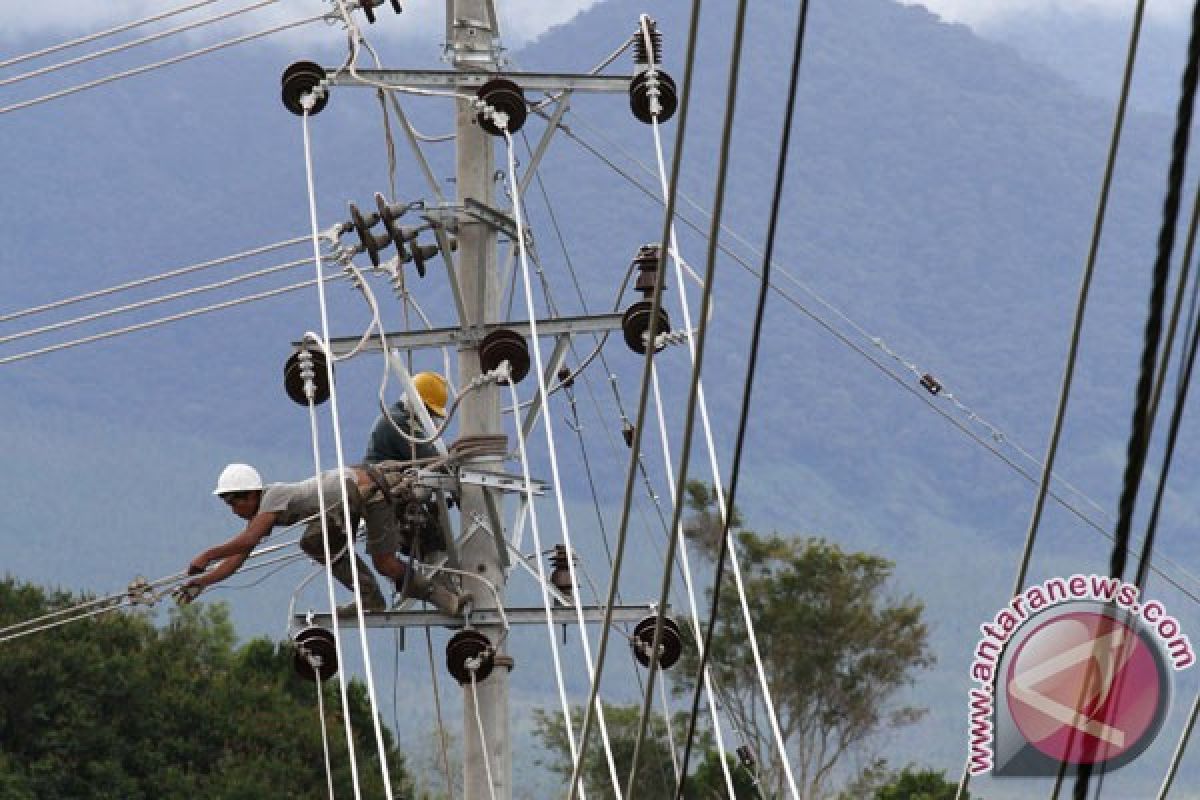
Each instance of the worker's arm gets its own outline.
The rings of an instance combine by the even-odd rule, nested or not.
[[[192,574],[201,573],[214,561],[220,561],[216,568],[206,573],[198,575],[187,583],[202,589],[223,580],[231,575],[239,569],[259,542],[270,533],[275,524],[276,516],[275,512],[262,512],[253,517],[244,530],[227,541],[204,551],[190,562],[188,571]]]

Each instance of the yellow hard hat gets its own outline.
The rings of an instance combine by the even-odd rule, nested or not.
[[[413,376],[413,385],[430,412],[443,418],[446,414],[446,405],[449,393],[448,383],[444,377],[437,372],[419,372]]]

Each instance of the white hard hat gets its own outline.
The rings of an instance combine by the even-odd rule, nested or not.
[[[259,490],[263,489],[263,483],[260,475],[256,469],[250,465],[238,463],[233,463],[226,466],[219,476],[216,487],[212,494],[219,495],[234,492]]]

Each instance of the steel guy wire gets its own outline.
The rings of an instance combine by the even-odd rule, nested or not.
[[[551,601],[542,553],[542,548],[526,443],[519,420],[514,410],[514,419],[518,420],[515,429],[527,507],[529,511],[530,527],[534,542],[539,585],[546,614],[547,633],[550,642],[556,682],[573,767],[578,765],[580,756],[575,738],[569,703],[567,698],[556,632],[551,611]],[[514,381],[509,380],[508,385],[514,409],[520,406]]]
[[[123,313],[138,310],[205,292],[225,288],[247,281],[281,272],[310,263],[310,259],[304,258],[253,271],[215,282],[145,299],[128,304],[10,334],[0,336],[0,345],[102,319]]]
[[[0,70],[11,66],[104,38],[205,6],[210,5],[219,0],[200,0],[189,4],[161,12],[151,16],[118,25],[114,27],[53,45],[42,49],[0,61]]]
[[[543,412],[543,423],[553,483],[556,488],[554,492],[560,527],[569,552],[574,550],[565,508],[557,457],[557,451],[549,403],[544,360],[542,356],[537,327],[537,310],[533,299],[532,284],[526,251],[521,199],[517,185],[515,149],[506,124],[500,126],[507,144],[506,152],[513,190],[513,208],[517,237],[516,245],[522,270],[524,297],[529,315],[530,337],[534,359],[534,369]],[[581,602],[577,592],[573,598],[585,663],[590,678],[599,674],[594,663]],[[602,706],[597,705],[596,709],[599,720],[600,731],[617,800],[621,800],[622,796]],[[574,585],[579,586],[574,560],[568,558],[568,569]],[[584,746],[585,741],[581,746],[581,759]],[[598,696],[593,702],[600,703]]]
[[[1194,729],[1197,718],[1200,713],[1200,694],[1198,694],[1193,703],[1186,723],[1157,796],[1157,800],[1166,800],[1169,791],[1176,776],[1191,735]]]
[[[164,59],[59,90],[27,100],[0,107],[0,115],[25,109],[114,82],[146,73],[214,52],[318,21],[329,18],[330,13],[324,13],[286,23]]]
[[[313,263],[316,274],[318,303],[321,325],[320,347],[326,352],[326,377],[329,387],[330,412],[338,474],[345,474],[345,463],[341,434],[338,396],[333,369],[334,359],[329,347],[330,336],[327,304],[321,273],[322,259],[316,201],[315,179],[312,158],[309,124],[314,96],[310,94],[301,99],[303,110],[301,121],[309,214],[312,235]],[[349,558],[361,647],[373,725],[387,800],[393,799],[385,742],[382,732],[366,630],[357,563],[358,559],[351,554]],[[340,483],[344,531],[352,551],[354,524],[351,517],[346,484],[343,479]],[[314,461],[318,476],[320,471],[315,409],[309,392],[309,410],[312,423]],[[333,593],[332,560],[327,562],[327,578],[331,603],[331,616],[337,618],[336,606],[332,605]],[[323,514],[322,519],[325,554],[328,560],[330,555],[326,520]],[[318,480],[318,493],[323,507],[324,501],[322,488]],[[354,747],[351,737],[347,746]],[[349,717],[349,710],[346,706],[345,712]]]
[[[599,688],[599,680],[606,656],[609,630],[612,620],[612,604],[620,574],[628,532],[633,487],[640,453],[642,429],[645,421],[649,382],[654,356],[654,347],[646,347],[636,421],[630,447],[630,460],[626,474],[618,536],[597,659],[597,671],[589,691],[591,696],[583,714],[581,762],[586,751],[591,719],[591,704],[595,701]],[[700,0],[693,0],[686,48],[685,67],[676,140],[673,155],[671,182],[664,216],[662,241],[665,239],[675,212],[675,193],[677,189],[687,120],[689,111],[693,71],[698,33]],[[649,318],[654,319],[660,310],[663,283],[661,270],[657,271]],[[580,776],[578,764],[572,773],[568,798],[574,800]]]
[[[318,281],[314,279],[218,303],[105,332],[79,338],[66,342],[48,346],[0,358],[0,366],[21,361],[81,345],[116,337],[175,322],[192,317],[274,297],[286,293],[310,287],[319,282],[322,283],[341,278],[341,275],[326,275]]]
[[[259,0],[259,2],[200,20],[195,21],[173,28],[147,35],[143,37],[60,62],[42,67],[7,78],[0,79],[0,87],[13,84],[92,61],[96,59],[121,52],[142,45],[151,43],[171,36],[238,16],[276,3],[281,0]]]
[[[216,266],[248,258],[308,241],[309,237],[305,235],[248,250],[211,260],[166,271],[153,275],[137,279],[103,289],[91,291],[64,299],[19,310],[0,315],[0,323],[6,322],[85,301],[106,296],[122,291],[189,274]]]

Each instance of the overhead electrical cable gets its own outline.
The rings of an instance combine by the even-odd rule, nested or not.
[[[845,346],[862,357],[882,373],[976,443],[984,448],[1019,475],[1037,486],[1038,479],[1008,457],[997,447],[931,401],[927,391],[919,391],[815,312],[775,282],[770,288],[796,310],[806,316]],[[1009,436],[955,399],[955,405],[970,421],[987,427],[992,441],[1005,444],[1040,468],[1042,463]],[[649,197],[661,204],[661,198],[571,131],[563,129],[571,139]],[[1048,494],[1055,502],[1112,542],[1113,536],[1109,530],[1095,521],[1063,495],[1051,490]],[[808,293],[861,333],[866,333],[837,309],[827,303],[775,263],[772,267]],[[1107,519],[1112,520],[1113,516],[1080,489],[1056,474],[1055,481],[1077,495]],[[750,274],[757,277],[760,273],[745,258],[721,242],[718,247]],[[1193,600],[1200,603],[1200,595],[1183,587],[1177,580],[1159,569],[1152,561],[1151,569]],[[901,359],[887,347],[879,337],[866,334],[873,345],[904,365],[911,373],[918,368]],[[1159,560],[1169,564],[1195,584],[1200,584],[1200,579],[1178,563],[1160,556]],[[675,217],[695,232],[706,235],[700,225],[682,214]],[[738,234],[722,225],[722,232],[744,242]],[[950,393],[942,392],[937,397],[947,397]]]
[[[1200,715],[1200,693],[1194,700],[1186,723],[1157,796],[1157,800],[1166,800],[1167,796],[1176,776],[1191,735],[1195,727],[1198,715]]]
[[[683,755],[682,772],[686,777],[696,730],[700,697],[700,678],[706,669],[719,612],[720,593],[724,582],[725,558],[737,555],[730,546],[732,517],[736,504],[737,491],[766,308],[776,236],[787,169],[809,2],[802,0],[799,5],[785,109],[760,278],[738,421],[727,500],[717,474],[715,493],[723,511],[721,522],[722,530],[712,586],[712,594],[707,627],[699,657]],[[734,561],[734,569],[748,636],[753,651],[762,694],[779,754],[793,797],[799,796],[791,769],[784,739],[779,727],[757,644],[752,620],[749,615],[740,569]],[[677,799],[683,796],[684,781],[680,781],[675,795]],[[709,259],[713,258],[714,243],[718,233],[714,232],[710,244]],[[712,440],[709,432],[710,457]]]
[[[304,111],[301,118],[309,216],[312,234],[313,264],[316,275],[318,304],[321,324],[320,346],[326,355],[326,379],[329,390],[330,412],[338,474],[344,474],[346,468],[341,437],[338,395],[333,369],[335,360],[329,348],[330,338],[327,303],[321,273],[322,265],[321,240],[316,207],[316,195],[309,121],[314,97],[310,93],[300,100]],[[360,580],[356,558],[350,556],[351,576],[369,702],[386,799],[393,800],[393,795],[385,740],[383,736],[365,624]],[[351,546],[356,523],[352,520],[346,481],[339,481],[343,516],[343,530]],[[333,602],[333,578],[326,518],[322,512],[323,532],[331,606],[331,616],[336,619],[337,609]],[[316,420],[313,396],[309,394],[309,407],[312,424],[313,445],[316,474],[320,474]],[[320,503],[325,504],[318,480]],[[349,718],[349,708],[347,704],[343,710]],[[352,736],[348,741],[348,747],[353,747]]]
[[[36,357],[81,345],[116,337],[187,319],[196,316],[274,297],[286,293],[312,287],[319,282],[314,279],[226,301],[132,325],[13,355],[0,358],[0,366]],[[341,274],[325,276],[319,280],[322,283],[341,278]]]
[[[504,134],[509,172],[513,187],[513,209],[516,231],[516,246],[522,271],[524,296],[529,317],[529,337],[531,342],[538,392],[540,396],[545,434],[553,484],[557,489],[554,493],[561,531],[569,553],[574,552],[562,489],[564,485],[560,476],[557,457],[557,451],[546,383],[545,365],[540,346],[537,323],[537,309],[533,298],[532,283],[526,250],[521,198],[517,186],[515,148],[505,123],[499,127]],[[601,700],[597,696],[593,700],[599,721],[601,737],[616,798],[621,800],[620,780],[617,773]],[[590,678],[598,674],[594,663],[581,600],[577,591],[572,597],[586,667]],[[574,558],[568,558],[567,565],[573,585],[579,585]]]
[[[185,275],[235,261],[241,260],[308,241],[310,237],[306,235],[259,247],[215,259],[170,270],[103,289],[91,291],[56,301],[31,307],[0,315],[0,323],[6,322],[85,301],[110,295],[122,291]]]
[[[147,17],[118,25],[114,27],[57,44],[32,52],[0,61],[0,69],[6,68],[77,46],[95,41],[183,13],[212,4],[219,0],[201,0]]]
[[[126,70],[23,101],[0,107],[0,115],[32,107],[117,81],[143,74],[224,49],[325,19],[329,18],[330,13],[324,13],[275,26],[144,65]]]
[[[18,75],[0,79],[0,87],[6,86],[75,66],[103,57],[116,54],[132,48],[157,41],[181,33],[219,22],[280,2],[280,0],[260,0],[258,2],[217,15],[158,32],[133,40],[57,63],[38,68]]]
[[[0,345],[82,324],[180,299],[201,293],[229,287],[247,281],[274,274],[308,264],[310,260],[305,258],[249,272],[216,282],[145,299],[128,304],[6,335],[0,337]]]
[[[706,266],[699,312],[700,316],[699,333],[694,356],[679,458],[679,476],[673,500],[673,514],[670,529],[675,532],[680,524],[691,454],[707,335],[711,315],[719,226],[723,213],[743,47],[747,6],[746,0],[739,0],[736,10],[726,93],[714,192],[712,224],[706,255]],[[665,607],[669,596],[678,536],[669,536],[660,594],[647,668],[647,689],[642,705],[631,761],[629,783],[632,788],[637,771],[641,749],[652,704],[652,691],[656,677],[663,634]],[[666,252],[659,250],[655,284],[656,306],[661,303]],[[662,242],[670,244],[673,219],[664,220]],[[652,341],[647,343],[647,367],[653,374],[654,364],[651,355],[656,348]],[[642,22],[644,33],[649,37],[644,16]],[[655,319],[657,307],[651,310],[650,318]],[[677,787],[676,796],[682,791],[682,780]]]
[[[1143,347],[1136,390],[1115,532],[1116,541],[1111,554],[1109,576],[1121,579],[1124,575],[1134,512],[1149,449],[1154,420],[1154,410],[1151,406],[1173,246],[1178,222],[1198,80],[1200,76],[1200,0],[1193,7],[1187,61],[1183,74],[1165,196],[1152,276],[1152,285],[1143,339]],[[1086,800],[1093,765],[1085,759],[1079,766],[1074,791],[1077,800]],[[1095,751],[1085,740],[1085,753]]]
[[[552,658],[568,747],[573,767],[578,763],[579,750],[575,737],[569,702],[567,698],[561,660],[551,608],[548,579],[545,573],[544,559],[540,557],[542,547],[526,443],[521,426],[517,424],[515,430],[521,467],[526,506],[535,548],[539,588],[546,613],[547,634],[551,644]],[[508,384],[514,409],[521,404],[516,393],[515,382],[510,380]]]

